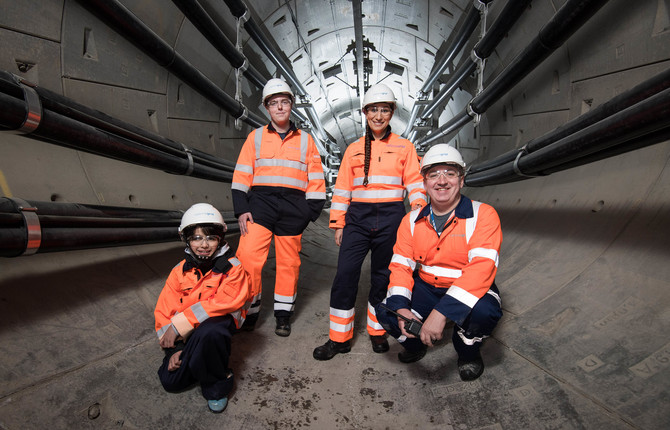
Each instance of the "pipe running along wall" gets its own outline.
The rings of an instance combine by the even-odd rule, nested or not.
[[[241,120],[254,127],[260,127],[266,123],[265,119],[248,111],[246,107],[225,92],[185,59],[126,8],[116,0],[79,0],[80,4],[129,41],[164,68],[186,83],[206,98],[229,113],[235,118]]]
[[[178,144],[82,106],[62,96],[58,96],[42,88],[24,85],[23,90],[17,82],[12,82],[10,73],[0,71],[0,126],[7,130],[20,130],[34,109],[23,97],[24,92],[34,91],[41,105],[35,129],[23,132],[32,138],[91,153],[180,175],[185,175],[222,182],[231,182],[234,168],[234,163],[200,152],[192,150],[183,145],[180,151]]]
[[[28,201],[10,198],[0,198],[0,257],[13,257],[40,253],[166,242],[179,240],[178,229],[183,212],[93,205]],[[239,232],[239,227],[232,213],[222,213],[229,232]]]
[[[467,123],[466,118],[473,118],[484,113],[490,106],[496,102],[559,47],[600,9],[608,0],[568,0],[525,48],[484,90],[471,100],[463,110],[452,119],[430,134],[416,142],[417,146],[422,149],[427,147],[433,142],[450,140],[454,133]]]

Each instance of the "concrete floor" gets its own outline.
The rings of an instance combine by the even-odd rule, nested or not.
[[[513,350],[495,335],[482,347],[487,370],[477,381],[466,383],[459,380],[449,334],[419,362],[407,365],[396,360],[401,347],[392,340],[388,354],[373,354],[364,327],[366,290],[361,288],[357,305],[356,334],[351,352],[321,363],[312,358],[312,349],[327,340],[329,290],[338,259],[325,213],[316,224],[311,225],[305,234],[298,304],[290,338],[275,336],[270,299],[265,303],[257,329],[234,335],[232,364],[237,382],[226,411],[219,415],[209,413],[197,386],[175,395],[164,392],[155,373],[162,357],[152,327],[152,307],[169,269],[180,257],[180,246],[144,255],[140,259],[148,274],[141,291],[125,291],[133,297],[106,298],[95,322],[76,317],[75,305],[59,322],[45,321],[40,333],[21,333],[18,314],[33,318],[23,309],[34,295],[2,300],[2,370],[6,384],[0,402],[0,429],[91,429],[124,428],[135,429],[232,428],[294,429],[299,428],[340,429],[393,429],[397,428],[436,429],[628,429],[637,427],[624,421],[598,399]],[[35,335],[44,336],[44,351],[21,352],[21,339]],[[272,297],[273,259],[271,254],[265,276],[266,299]],[[136,285],[144,283],[136,278],[143,276],[131,258],[123,263]],[[82,300],[77,306],[83,312],[93,299]],[[115,267],[108,267],[107,278],[114,278]],[[507,315],[496,333],[505,331]],[[361,284],[370,276],[366,266]],[[65,268],[60,276],[73,276]],[[79,295],[83,285],[75,285]],[[100,350],[90,350],[98,343]],[[101,264],[92,271],[100,272]]]

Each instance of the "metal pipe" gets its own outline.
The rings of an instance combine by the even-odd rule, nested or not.
[[[433,69],[421,88],[420,93],[427,94],[430,92],[437,79],[441,77],[453,59],[463,48],[480,22],[481,18],[479,10],[474,6],[473,2],[468,7],[467,14],[462,26],[449,47],[438,63],[437,68]]]
[[[197,91],[203,96],[228,112],[235,118],[241,119],[253,127],[259,127],[266,123],[260,117],[247,111],[246,107],[226,93],[186,60],[124,6],[116,0],[78,0],[80,4],[136,46],[151,58]]]
[[[494,80],[491,84],[470,102],[471,110],[477,114],[482,114],[520,81],[524,78],[580,28],[605,4],[608,0],[568,0],[557,12],[547,24],[541,29],[539,33],[515,59]]]
[[[626,144],[635,146],[644,141],[648,144],[657,143],[670,127],[670,89],[666,89],[638,103],[620,111],[594,124],[529,154],[519,153],[515,161],[484,171],[466,175],[466,186],[484,186],[512,182],[565,169],[579,164],[579,160],[600,159],[609,151],[615,153],[627,152]]]
[[[426,107],[420,118],[424,121],[453,94],[459,85],[472,73],[476,70],[477,63],[473,57],[483,60],[487,59],[507,33],[518,20],[532,0],[509,0],[491,27],[487,30],[485,35],[475,46],[470,57],[465,60],[440,91]],[[414,116],[409,124],[414,124]]]
[[[275,50],[271,43],[262,30],[252,17],[244,17],[248,12],[246,5],[239,0],[224,0],[234,17],[245,19],[243,26],[252,38],[260,48],[291,83],[295,92],[302,98],[306,97],[307,93],[291,67]],[[314,130],[321,134],[320,139],[324,141],[328,141],[328,136],[323,127],[316,111],[311,105],[306,106],[307,113],[311,120]],[[321,155],[328,155],[325,147],[319,142],[317,146]]]
[[[38,95],[43,108],[48,109],[75,120],[126,138],[160,151],[186,159],[188,159],[187,150],[191,153],[195,161],[217,169],[233,171],[235,166],[234,162],[218,158],[195,149],[188,148],[183,144],[176,142],[159,135],[140,128],[80,104],[72,100],[41,87],[35,85],[34,89]],[[23,92],[19,85],[15,76],[5,71],[0,71],[0,91],[23,100]]]
[[[64,116],[48,109],[44,109],[38,128],[27,136],[75,149],[165,171],[176,174],[184,174],[205,179],[227,182],[232,181],[232,172],[221,170],[195,163],[191,164],[189,159],[179,157],[140,144],[136,142]],[[0,92],[0,125],[8,130],[14,130],[20,127],[28,110],[25,102]]]
[[[207,39],[230,63],[235,69],[243,68],[243,75],[249,79],[253,84],[262,89],[268,80],[249,63],[247,59],[225,35],[211,17],[199,3],[195,0],[172,0],[175,4],[189,20]]]
[[[29,247],[28,233],[30,229],[37,229],[39,240],[29,246],[36,246],[31,253],[39,253],[142,244],[174,241],[179,240],[177,232],[183,212],[175,211],[128,208],[119,207],[64,203],[25,201],[20,199],[0,198],[0,257],[13,257],[24,255]],[[225,212],[224,219],[229,226],[228,232],[238,232],[239,228],[232,213]],[[27,209],[37,215],[28,222],[23,213]]]
[[[494,80],[489,86],[476,96],[469,103],[458,116],[460,118],[464,114],[474,117],[479,114],[483,114],[491,105],[497,101],[513,87],[524,77],[559,47],[587,21],[605,4],[608,0],[568,0],[540,31],[537,37],[532,40],[526,47]],[[451,120],[426,137],[417,142],[417,146],[424,147],[439,139],[444,139],[445,135],[453,133],[454,120]],[[457,121],[463,125],[467,122]]]
[[[523,151],[528,153],[533,152],[612,115],[645,99],[665,89],[670,88],[670,68],[624,92],[616,96],[588,112],[581,115],[546,134],[530,141],[523,146]],[[469,173],[475,173],[493,168],[514,160],[520,150],[513,150],[485,162],[474,165],[470,168]]]

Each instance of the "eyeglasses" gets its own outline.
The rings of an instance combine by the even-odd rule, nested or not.
[[[275,108],[276,107],[281,104],[282,107],[286,107],[290,106],[292,102],[290,100],[286,99],[281,99],[283,100],[273,100],[269,102],[268,101],[268,106]]]
[[[205,236],[195,235],[196,236],[191,236],[188,238],[188,242],[198,245],[202,244],[205,240],[209,243],[216,243],[220,242],[221,238],[220,236],[214,235],[209,235]]]
[[[392,109],[385,107],[381,107],[381,108],[374,106],[366,109],[366,113],[368,114],[377,115],[375,114],[380,113],[384,116],[389,116],[393,111]]]
[[[427,174],[426,177],[427,179],[434,180],[438,179],[441,175],[443,175],[448,179],[452,180],[457,178],[461,176],[460,173],[454,170],[434,170]]]

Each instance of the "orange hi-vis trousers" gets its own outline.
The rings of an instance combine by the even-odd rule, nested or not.
[[[289,316],[293,314],[297,292],[297,286],[299,274],[299,270],[301,263],[299,253],[301,249],[301,240],[302,234],[293,236],[286,236],[274,235],[276,260],[276,276],[274,294],[274,310],[275,316]],[[241,236],[237,252],[237,257],[251,278],[251,288],[253,297],[249,315],[259,312],[262,292],[262,271],[266,262],[273,235],[271,231],[257,223],[247,223],[248,234]]]

